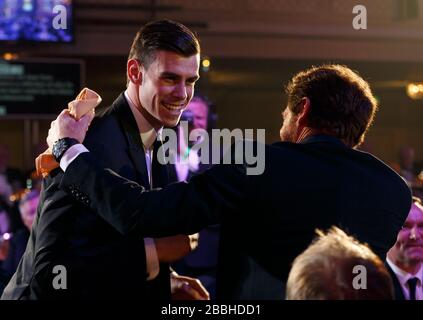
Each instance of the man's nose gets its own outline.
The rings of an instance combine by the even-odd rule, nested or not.
[[[173,93],[174,96],[181,100],[186,100],[188,95],[187,93],[187,89],[184,83],[177,84],[174,90]]]
[[[416,240],[419,234],[418,231],[417,226],[415,226],[411,229],[410,234],[410,239],[412,240]]]

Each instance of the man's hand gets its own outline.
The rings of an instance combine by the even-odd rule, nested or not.
[[[199,280],[194,278],[179,275],[173,272],[171,275],[171,286],[172,300],[211,300],[208,292]]]
[[[180,259],[189,253],[197,247],[198,243],[198,234],[188,236],[184,235],[179,235],[170,237],[156,238],[154,240],[157,252],[158,258],[160,262],[170,263],[176,261]]]
[[[54,143],[59,139],[67,137],[76,139],[82,143],[85,138],[86,132],[91,122],[94,117],[94,110],[88,113],[78,120],[77,120],[71,116],[68,109],[64,109],[60,114],[52,123],[48,133],[47,142],[50,149],[51,149]]]

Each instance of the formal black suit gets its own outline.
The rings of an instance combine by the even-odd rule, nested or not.
[[[408,214],[411,204],[411,193],[404,180],[383,163],[371,155],[348,148],[338,139],[327,136],[313,136],[298,144],[282,142],[267,146],[265,150],[266,162],[264,174],[256,176],[246,176],[246,165],[219,165],[191,179],[190,183],[173,184],[160,191],[148,192],[143,188],[99,167],[90,154],[82,154],[69,166],[61,183],[61,189],[80,194],[75,196],[80,202],[85,197],[90,207],[94,209],[120,232],[126,235],[142,233],[149,236],[168,235],[184,232],[191,233],[199,230],[206,225],[222,220],[221,241],[218,281],[218,297],[241,299],[278,299],[284,296],[283,286],[294,258],[307,247],[315,235],[315,228],[326,229],[333,225],[339,226],[362,241],[368,243],[375,252],[384,259],[387,251],[394,243],[398,232]],[[160,207],[164,214],[159,220],[154,213]]]
[[[390,275],[392,279],[394,290],[395,300],[405,300],[405,298],[403,290],[401,285],[395,273],[389,265],[389,264],[385,262],[385,265],[390,274]]]
[[[79,203],[58,188],[63,173],[61,169],[57,169],[45,179],[38,212],[26,251],[14,276],[3,294],[2,299],[26,299],[59,298],[94,299],[98,298],[123,299],[166,299],[170,298],[169,265],[161,265],[161,271],[155,280],[146,282],[145,248],[142,234],[122,235],[83,203]],[[100,112],[93,122],[87,134],[85,145],[96,158],[101,166],[110,168],[127,178],[135,181],[149,189],[149,184],[144,152],[140,135],[135,119],[122,93],[111,106]],[[56,265],[66,266],[68,290],[53,290],[52,285],[53,275],[52,268]],[[153,181],[158,188],[166,185],[169,181],[166,167],[153,163]]]

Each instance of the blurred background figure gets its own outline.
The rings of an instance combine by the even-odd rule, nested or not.
[[[0,210],[0,294],[2,293],[4,288],[7,284],[14,273],[18,265],[25,250],[28,240],[34,219],[35,219],[40,195],[38,190],[26,191],[17,202],[21,220],[22,220],[24,227],[13,229],[11,221],[11,215],[13,211],[7,206],[2,205],[3,211]]]
[[[22,173],[17,169],[13,168],[9,166],[10,156],[10,151],[8,146],[0,144],[0,195],[8,197],[12,194],[17,192],[24,188],[24,184],[23,177]]]
[[[175,166],[174,165],[176,176],[178,181],[184,181],[188,180],[193,176],[204,171],[211,166],[212,155],[210,151],[208,164],[200,161],[201,154],[199,154],[191,148],[191,147],[204,141],[201,135],[197,141],[189,141],[188,137],[183,136],[185,134],[178,129],[178,138],[179,142],[178,149],[176,152],[176,156],[179,161],[176,161]],[[181,121],[186,121],[188,124],[188,136],[190,135],[193,130],[198,129],[204,130],[209,134],[214,127],[215,126],[216,116],[210,109],[212,105],[206,97],[199,94],[195,94],[181,118]],[[210,145],[209,149],[211,152],[211,139],[209,139]],[[188,146],[186,143],[188,140]]]
[[[216,283],[216,278],[218,254],[219,234],[219,225],[214,225],[206,228],[199,233],[198,248],[176,263],[173,266],[178,273],[197,278],[202,282],[204,286],[208,291],[211,299],[215,299]],[[209,163],[204,163],[200,161],[201,154],[199,154],[191,148],[196,144],[203,142],[201,136],[197,141],[189,142],[187,147],[184,139],[185,137],[179,131],[179,145],[177,157],[187,161],[176,161],[174,168],[178,181],[188,180],[197,174],[203,172],[211,166],[212,152],[213,148],[210,140],[209,149]],[[215,127],[216,116],[211,109],[213,104],[204,96],[197,93],[191,101],[181,117],[181,121],[188,121],[188,136],[194,129],[201,129],[210,132]]]
[[[423,206],[420,199],[414,197],[412,206],[409,214],[402,228],[398,234],[397,240],[395,244],[389,251],[387,255],[387,265],[393,279],[396,300],[423,300],[423,291],[422,287],[423,277]]]
[[[399,170],[400,175],[404,178],[412,189],[414,195],[419,198],[423,198],[423,181],[421,173],[421,168],[418,168],[415,161],[415,149],[410,146],[404,146],[400,148],[399,157],[399,166],[400,172]]]
[[[400,172],[401,176],[405,178],[411,186],[414,182],[416,178],[416,174],[414,169],[415,151],[411,146],[402,146],[399,152],[399,160]]]
[[[23,223],[29,232],[30,232],[36,215],[37,209],[39,202],[40,193],[38,190],[34,190],[25,194],[22,198],[19,203],[19,207],[20,213]]]
[[[9,204],[4,201],[3,198],[0,198],[0,292],[3,292],[4,287],[8,283],[9,279],[8,273],[4,270],[3,265],[4,261],[8,258],[10,247],[10,237],[12,236],[11,232],[10,219],[10,208]]]
[[[379,300],[383,299],[392,300],[394,296],[392,280],[382,261],[370,248],[351,237],[337,227],[332,227],[326,235],[318,230],[318,238],[301,254],[295,259],[287,281],[286,300]],[[366,282],[366,288],[355,288],[354,283],[362,285],[361,281],[356,282],[355,278],[364,274],[354,271],[356,266],[365,267],[365,276],[361,280]]]

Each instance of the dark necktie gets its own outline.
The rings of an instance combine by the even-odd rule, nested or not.
[[[418,280],[419,279],[415,277],[413,278],[409,278],[411,279],[407,280],[408,286],[409,286],[410,300],[416,300],[416,287]]]

